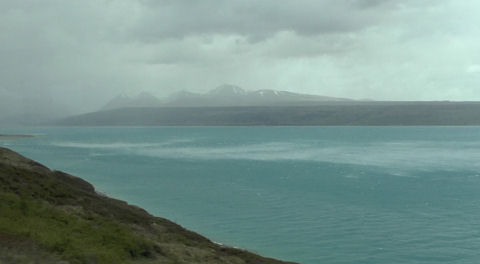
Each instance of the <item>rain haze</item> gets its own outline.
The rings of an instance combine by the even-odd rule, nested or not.
[[[381,0],[303,0],[299,1],[273,0],[255,1],[245,0],[223,1],[219,0],[191,1],[184,0],[140,1],[93,0],[75,1],[45,0],[1,0],[0,5],[0,113],[0,118],[32,113],[48,116],[75,114],[97,110],[118,94],[135,95],[144,91],[161,98],[177,91],[205,92],[225,83],[237,85],[247,90],[270,89],[355,99],[392,100],[452,100],[461,101],[480,100],[480,17],[480,2],[473,0],[409,0],[405,1]]]
[[[480,0],[70,0],[0,0],[0,263],[96,263],[301,264],[374,264],[397,263],[445,264],[480,263]]]

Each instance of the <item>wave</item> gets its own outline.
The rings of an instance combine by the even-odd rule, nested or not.
[[[134,149],[141,148],[139,149],[148,148],[153,148],[191,142],[191,139],[175,139],[162,142],[137,142],[139,143],[133,142],[118,142],[100,143],[90,142],[92,143],[82,142],[67,142],[63,141],[55,142],[50,143],[51,145],[59,147],[73,148],[90,149],[108,149],[117,150]]]

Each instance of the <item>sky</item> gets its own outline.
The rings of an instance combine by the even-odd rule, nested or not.
[[[393,100],[480,100],[480,0],[228,0],[89,0],[75,1],[53,0],[0,0],[0,117],[24,113],[77,113],[94,111],[119,94],[133,95],[146,91],[160,97],[182,90],[205,92],[223,84],[235,84],[247,90],[272,89],[358,99]]]

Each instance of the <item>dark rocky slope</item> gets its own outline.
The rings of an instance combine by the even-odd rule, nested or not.
[[[144,210],[121,201],[97,194],[91,184],[79,178],[57,171],[53,171],[42,165],[5,148],[0,148],[0,263],[240,263],[286,263],[276,260],[262,257],[246,251],[217,245],[201,235],[191,232],[168,220],[153,216]]]

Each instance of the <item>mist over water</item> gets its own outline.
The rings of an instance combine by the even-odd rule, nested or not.
[[[431,171],[440,169],[445,170],[469,169],[476,170],[480,169],[480,142],[466,142],[444,141],[440,142],[418,141],[378,142],[368,143],[347,144],[340,142],[330,142],[326,140],[291,140],[287,142],[270,142],[253,144],[231,145],[225,143],[220,146],[202,146],[201,139],[174,139],[161,142],[146,142],[142,143],[126,142],[89,143],[58,141],[51,144],[60,147],[96,150],[106,155],[113,153],[128,153],[140,156],[146,156],[167,159],[210,160],[294,161],[317,162],[323,162],[354,165],[370,166],[408,171],[417,170]]]
[[[0,145],[6,146],[56,169],[60,169],[82,177],[94,184],[97,190],[138,205],[157,215],[171,219],[218,242],[249,249],[268,256],[305,263],[474,263],[480,261],[477,252],[480,247],[480,231],[478,220],[480,210],[480,128],[472,127],[165,127],[139,127],[135,128],[43,128],[1,131],[42,135],[37,137],[12,141],[0,141]]]

